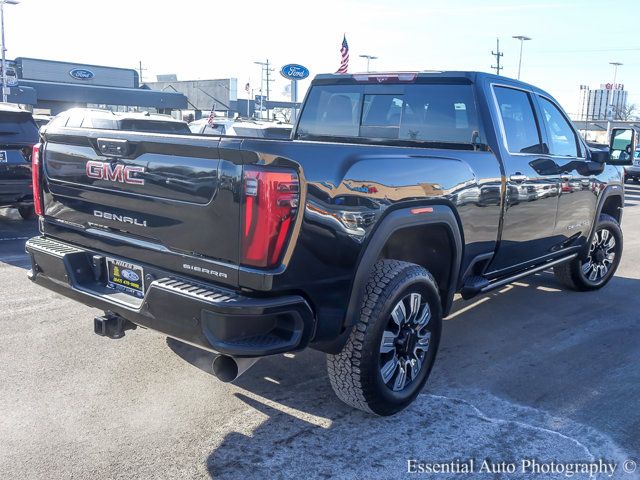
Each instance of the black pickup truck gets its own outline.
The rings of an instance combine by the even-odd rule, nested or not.
[[[36,283],[106,312],[94,320],[95,332],[115,339],[139,325],[218,354],[212,368],[220,380],[232,380],[260,357],[312,347],[326,352],[330,381],[340,399],[357,408],[384,416],[400,411],[418,395],[432,369],[441,334],[442,320],[449,312],[456,292],[468,299],[530,274],[552,268],[563,283],[577,290],[595,290],[612,278],[622,254],[623,176],[620,166],[635,148],[636,134],[630,130],[614,130],[611,151],[590,151],[554,98],[538,88],[503,77],[471,72],[318,75],[312,83],[291,140],[171,135],[46,126],[34,151],[35,199],[41,235],[26,242],[32,261],[30,277]]]

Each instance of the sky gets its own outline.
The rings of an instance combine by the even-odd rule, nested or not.
[[[638,0],[597,1],[587,0],[452,0],[448,2],[429,0],[341,0],[304,1],[256,0],[222,2],[207,0],[21,0],[20,5],[5,5],[7,58],[30,57],[137,69],[142,60],[144,80],[153,81],[157,74],[177,73],[179,80],[237,77],[239,98],[245,98],[244,85],[250,80],[253,89],[260,89],[260,67],[252,62],[270,60],[275,68],[271,99],[284,99],[284,89],[288,82],[277,73],[285,63],[298,63],[308,67],[312,75],[337,71],[342,38],[345,33],[350,47],[349,73],[366,71],[366,61],[358,56],[366,53],[380,58],[371,63],[371,70],[469,70],[490,71],[496,60],[491,54],[499,37],[505,76],[516,78],[520,43],[513,35],[525,35],[533,39],[524,43],[521,79],[546,90],[558,100],[570,114],[577,111],[580,84],[595,87],[613,80],[613,68],[608,62],[623,62],[616,79],[629,91],[629,102],[640,105],[640,38],[631,32],[637,30]],[[308,80],[300,85],[301,96],[308,86]]]

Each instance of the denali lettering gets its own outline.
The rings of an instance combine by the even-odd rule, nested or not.
[[[183,264],[183,268],[189,270],[214,276],[221,278],[228,278],[227,274],[225,273],[200,267],[187,264]]]
[[[144,173],[144,167],[134,166],[130,166],[119,164],[112,165],[112,163],[96,161],[88,161],[86,164],[86,175],[91,178],[129,184],[142,185],[145,183],[144,179],[132,175],[132,173]]]
[[[102,218],[106,220],[118,221],[124,223],[128,223],[134,225],[140,226],[147,227],[147,220],[140,220],[136,218],[124,215],[120,215],[109,212],[94,210],[93,215],[99,218]]]

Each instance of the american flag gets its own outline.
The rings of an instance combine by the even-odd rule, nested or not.
[[[339,70],[335,73],[346,74],[348,70],[349,54],[349,49],[345,34],[343,38],[342,46],[340,50],[341,54],[341,62]]]
[[[208,125],[213,128],[215,123],[215,102],[213,105],[207,121]]]

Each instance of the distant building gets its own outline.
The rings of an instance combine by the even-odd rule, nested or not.
[[[267,100],[265,96],[254,94],[253,98],[238,98],[238,83],[237,78],[230,78],[199,80],[177,80],[167,79],[163,76],[158,76],[156,82],[146,82],[145,87],[164,92],[177,92],[186,96],[188,104],[187,109],[195,111],[195,118],[199,119],[202,115],[206,115],[213,109],[217,112],[232,116],[236,114],[249,117],[260,111],[265,115],[273,109],[283,109],[300,108],[300,104],[284,101]],[[246,96],[244,88],[240,95]],[[268,118],[272,118],[272,111]],[[159,80],[163,77],[163,81]]]
[[[153,82],[147,82],[146,86],[151,89],[166,92],[177,92],[182,94],[187,97],[189,105],[187,108],[200,111],[209,112],[213,108],[217,111],[229,112],[235,110],[235,105],[237,101],[237,78],[228,78],[226,79],[194,80],[186,81],[168,80]]]
[[[187,100],[185,96],[176,91],[158,92],[140,86],[138,72],[133,69],[55,61],[30,58],[17,58],[9,63],[16,73],[15,85],[10,87],[9,102],[31,106],[35,110],[55,114],[73,107],[91,107],[122,111],[133,110],[156,110],[167,114],[174,109],[187,109]]]
[[[626,109],[627,105],[628,92],[624,90],[624,84],[601,84],[599,89],[591,89],[586,85],[580,85],[580,95],[578,115],[578,120],[590,121],[591,120],[619,120],[622,112]]]

